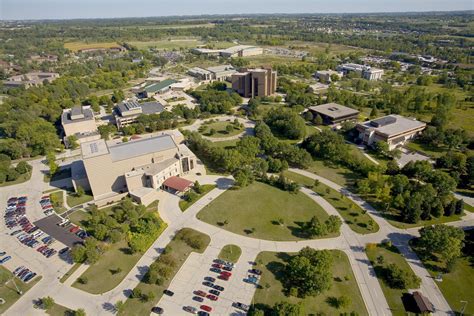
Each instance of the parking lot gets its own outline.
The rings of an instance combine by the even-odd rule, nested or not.
[[[190,306],[200,310],[200,305],[207,305],[212,308],[211,315],[245,315],[245,312],[232,306],[233,302],[240,302],[245,304],[249,304],[253,296],[255,289],[255,285],[243,282],[248,276],[248,271],[253,266],[248,262],[254,259],[255,255],[243,253],[239,260],[232,271],[232,276],[226,281],[218,279],[218,274],[209,270],[220,252],[220,248],[214,248],[210,245],[207,250],[202,254],[192,253],[182,267],[173,280],[168,289],[176,293],[172,296],[164,295],[157,305],[163,309],[165,315],[180,315],[187,314],[182,307]],[[213,301],[205,297],[203,302],[194,301],[193,297],[197,295],[193,292],[200,290],[209,293],[210,287],[203,285],[205,281],[205,277],[211,277],[216,279],[215,284],[225,288],[221,292],[217,301]]]
[[[54,214],[39,220],[33,223],[40,229],[68,247],[72,247],[75,243],[81,243],[83,240],[79,237],[71,232],[67,229],[56,224],[62,223],[62,218]]]

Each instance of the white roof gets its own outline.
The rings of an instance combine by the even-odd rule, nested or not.
[[[123,143],[113,146],[109,147],[111,157],[112,161],[118,161],[157,152],[175,148],[178,148],[170,135],[163,135],[160,136],[131,141]]]
[[[401,116],[402,115],[395,115],[393,114],[362,123],[359,123],[358,126],[364,129],[372,129],[379,133],[386,135],[388,137],[396,136],[396,135],[404,133],[414,129],[425,127],[426,123],[418,121],[418,120]]]

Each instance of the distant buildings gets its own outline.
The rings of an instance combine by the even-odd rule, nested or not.
[[[387,116],[357,124],[356,128],[359,133],[359,137],[364,144],[371,145],[376,142],[381,141],[388,143],[390,151],[398,146],[405,144],[406,141],[415,137],[426,127],[426,123],[421,122],[414,119],[408,118],[398,115],[389,115]]]
[[[156,102],[149,102],[139,103],[136,101],[125,101],[120,103],[115,107],[114,111],[114,115],[117,127],[120,129],[131,124],[136,122],[138,117],[143,114],[145,115],[156,114],[160,113],[164,111],[164,107],[160,103]]]
[[[178,82],[172,79],[166,79],[159,82],[150,83],[145,86],[140,90],[137,93],[137,97],[140,98],[147,98],[151,97],[156,94],[160,94],[165,92],[171,89],[171,86],[176,83]]]
[[[321,116],[324,124],[331,125],[341,123],[347,121],[357,120],[360,111],[335,103],[321,104],[323,105],[313,106],[309,107],[308,109],[313,115],[317,115]]]
[[[208,81],[224,81],[231,78],[232,74],[236,72],[235,68],[231,65],[218,65],[220,66],[209,67],[205,69],[198,67],[190,68],[187,73],[192,76],[201,80]]]
[[[315,78],[320,80],[320,81],[325,83],[329,83],[332,81],[331,77],[337,76],[338,79],[341,79],[343,75],[344,74],[340,71],[327,70],[325,71],[317,71],[315,74]]]
[[[70,109],[64,110],[61,116],[61,122],[63,129],[65,137],[64,138],[64,143],[69,146],[68,136],[76,136],[78,143],[80,143],[100,139],[100,135],[97,128],[95,120],[93,110],[89,107],[85,107],[77,106]]]
[[[39,64],[46,62],[50,62],[53,63],[58,62],[59,59],[57,55],[49,54],[44,54],[40,55],[32,55],[27,61],[27,63],[31,63],[35,62]]]
[[[102,139],[81,144],[82,161],[72,165],[73,184],[76,189],[80,186],[92,192],[96,204],[101,205],[118,200],[127,194],[140,203],[147,205],[156,199],[160,188],[176,193],[185,192],[192,186],[192,182],[179,178],[193,170],[197,167],[197,158],[184,144],[180,144],[172,135],[166,134],[117,144],[107,143]]]
[[[351,63],[347,63],[349,64],[343,64],[337,67],[336,70],[341,72],[345,75],[346,75],[351,72],[354,72],[358,74],[363,78],[369,80],[380,80],[384,72],[382,69],[374,68],[369,66]]]
[[[35,86],[39,86],[46,82],[52,82],[59,77],[59,73],[43,72],[31,72],[23,75],[18,75],[10,77],[3,83],[4,86],[10,88],[25,87],[25,89]]]
[[[217,49],[195,48],[190,51],[200,55],[213,56],[220,56],[228,58],[231,57],[242,57],[259,55],[263,55],[263,48],[259,47],[247,45],[240,45],[236,46],[230,47],[226,49]]]
[[[239,93],[242,97],[253,98],[259,96],[261,97],[273,95],[276,91],[277,83],[277,72],[272,70],[270,67],[265,69],[242,69],[242,71],[233,74],[231,79],[232,83],[232,89]]]
[[[97,52],[102,53],[109,52],[116,53],[125,52],[126,50],[126,48],[120,45],[115,45],[117,46],[103,47],[91,47],[83,48],[76,50],[80,53],[95,53]]]

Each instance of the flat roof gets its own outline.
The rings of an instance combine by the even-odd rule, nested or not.
[[[198,74],[202,74],[206,75],[211,73],[211,72],[205,69],[198,67],[194,67],[192,68],[191,68],[187,71],[189,72]]]
[[[170,135],[164,135],[160,136],[122,143],[112,146],[108,148],[110,152],[111,158],[114,162],[148,154],[175,148],[177,149],[177,146]]]
[[[171,85],[172,84],[176,83],[176,81],[172,79],[166,79],[162,81],[157,83],[153,83],[148,85],[143,88],[144,91],[153,93],[161,90]]]
[[[235,71],[235,68],[231,65],[227,64],[229,65],[221,65],[209,67],[208,66],[207,70],[214,73],[228,71]]]
[[[86,159],[98,156],[104,155],[109,153],[108,147],[103,139],[98,139],[100,140],[89,141],[91,142],[85,142],[81,144],[81,150],[83,158],[84,159]]]
[[[401,116],[394,114],[357,124],[364,129],[372,129],[376,131],[389,137],[396,135],[415,129],[425,127],[426,123],[418,121],[418,120]]]
[[[222,50],[223,53],[228,53],[233,54],[238,52],[242,50],[249,49],[254,49],[259,48],[259,47],[248,45],[236,45],[238,46],[233,46],[226,49]]]
[[[317,112],[334,119],[347,116],[350,115],[356,115],[360,112],[359,111],[352,108],[335,103],[328,103],[324,104],[315,106],[310,106],[309,109],[313,111]]]
[[[78,107],[75,107],[68,111],[63,111],[62,115],[61,116],[61,121],[63,125],[68,124],[90,120],[94,120],[94,115],[92,110],[90,109],[86,109]],[[77,115],[81,114],[85,116],[82,118],[71,119],[71,116]]]

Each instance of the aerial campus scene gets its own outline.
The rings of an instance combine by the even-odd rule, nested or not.
[[[474,2],[470,1],[303,0],[179,1],[157,0],[0,0],[0,211],[0,315],[263,315],[474,315]]]

